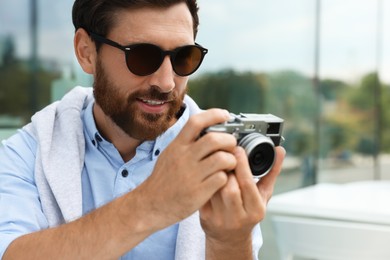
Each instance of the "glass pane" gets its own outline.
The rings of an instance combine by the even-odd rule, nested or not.
[[[74,31],[71,18],[72,1],[58,1],[54,4],[47,0],[36,1],[32,0],[5,0],[0,2],[0,79],[0,101],[2,105],[0,109],[0,128],[7,128],[6,133],[0,137],[8,136],[11,130],[21,126],[29,121],[31,115],[51,102],[60,98],[68,90],[78,84],[91,85],[90,77],[82,73],[76,61],[73,51],[73,37]]]

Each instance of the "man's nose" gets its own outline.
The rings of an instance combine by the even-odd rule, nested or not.
[[[169,54],[164,58],[163,62],[160,67],[156,72],[151,75],[152,76],[151,85],[157,86],[160,90],[160,91],[164,93],[168,93],[172,91],[174,89],[175,85],[174,76],[175,78],[175,73],[173,69]]]

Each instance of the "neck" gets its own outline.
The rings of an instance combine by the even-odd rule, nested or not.
[[[93,113],[96,124],[99,131],[103,136],[103,137],[114,145],[120,154],[123,160],[126,162],[132,159],[135,155],[136,148],[139,146],[142,141],[131,137],[127,134],[121,129],[108,117],[105,114],[99,105],[95,103],[93,109]]]

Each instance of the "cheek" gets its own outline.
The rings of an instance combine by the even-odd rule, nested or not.
[[[178,93],[180,95],[187,92],[188,77],[177,77],[177,79],[175,79],[175,88]]]
[[[128,95],[142,88],[145,83],[145,77],[138,77],[131,73],[124,62],[116,61],[118,62],[112,61],[112,60],[106,63],[105,70],[106,74],[110,81],[123,94]]]

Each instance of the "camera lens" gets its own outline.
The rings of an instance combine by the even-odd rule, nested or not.
[[[261,143],[263,144],[258,144],[250,153],[248,156],[249,162],[253,175],[258,176],[258,177],[268,172],[273,164],[274,158],[274,151],[273,146],[272,146],[268,143]]]
[[[253,133],[247,135],[240,140],[239,145],[243,147],[247,154],[249,163],[252,173],[256,177],[261,177],[268,173],[272,166],[274,162],[275,154],[274,148],[274,144],[271,139],[261,134],[257,133]]]

